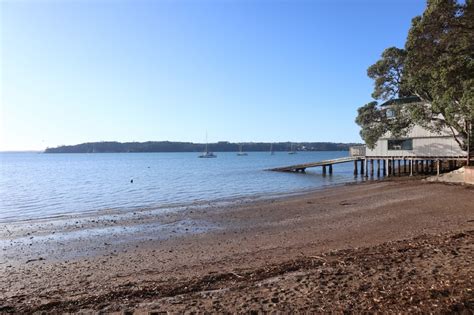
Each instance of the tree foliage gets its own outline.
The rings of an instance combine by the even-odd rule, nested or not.
[[[411,92],[432,105],[428,107],[418,106],[412,110],[412,118],[416,122],[429,128],[431,117],[435,117],[435,128],[439,129],[447,127],[451,129],[455,138],[464,151],[467,147],[467,136],[474,117],[474,30],[473,1],[468,1],[464,4],[460,4],[453,0],[436,1],[430,0],[423,16],[413,19],[406,44],[407,55],[406,64],[406,80]]]
[[[358,109],[358,115],[356,119],[357,124],[363,127],[360,132],[361,136],[369,147],[373,148],[379,137],[387,132],[386,124],[383,122],[386,120],[386,116],[377,107],[379,102],[373,101]]]
[[[401,137],[406,135],[410,129],[412,123],[408,115],[404,113],[405,109],[402,107],[395,107],[390,109],[393,110],[393,115],[398,118],[396,120],[386,116],[385,110],[379,108],[378,103],[379,102],[373,101],[358,109],[358,115],[356,119],[356,123],[363,127],[360,132],[361,136],[365,141],[369,148],[373,148],[380,137],[388,132],[389,132],[396,137]]]
[[[403,86],[403,72],[406,56],[406,50],[394,47],[389,47],[382,54],[382,58],[373,65],[368,68],[367,73],[368,76],[375,81],[374,91],[371,96],[375,99],[389,99],[400,96],[408,96]]]
[[[468,133],[472,133],[474,117],[474,1],[470,0],[460,3],[454,0],[429,0],[422,16],[413,18],[404,49],[392,47],[385,50],[381,59],[368,68],[368,76],[374,80],[373,98],[384,101],[409,95],[417,95],[422,101],[408,105],[405,110],[399,110],[396,117],[402,123],[386,125],[386,121],[378,117],[384,114],[382,108],[368,104],[360,108],[356,122],[362,127],[361,136],[369,144],[374,143],[373,139],[388,131],[401,134],[416,123],[434,131],[448,128],[462,149],[466,151],[468,144]],[[373,115],[374,122],[368,122],[366,118]],[[376,123],[385,125],[376,127]]]

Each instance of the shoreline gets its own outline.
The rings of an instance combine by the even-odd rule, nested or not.
[[[38,231],[26,236],[24,244],[10,242],[1,246],[3,255],[0,271],[6,280],[0,287],[0,303],[9,307],[6,311],[63,310],[78,311],[82,309],[107,310],[132,308],[151,309],[145,305],[166,297],[157,293],[150,293],[151,287],[158,284],[171,290],[176,281],[191,284],[210,275],[251,273],[269,266],[284,266],[299,257],[327,255],[335,251],[347,250],[356,253],[359,248],[376,248],[384,244],[422,237],[436,241],[436,235],[466,234],[469,241],[474,227],[474,190],[469,187],[422,182],[418,180],[378,181],[327,187],[297,195],[224,206],[211,206],[203,209],[164,214],[146,219],[114,222],[102,221],[93,222],[97,228],[114,228],[112,235],[82,235],[75,240],[41,240]],[[193,298],[186,303],[177,305],[192,307],[194,302],[209,311],[236,310],[208,305],[200,298]],[[175,305],[160,300],[153,308],[166,306],[166,310],[182,310]],[[113,295],[120,291],[133,302],[124,302]],[[135,231],[131,228],[138,223],[148,225],[149,229]],[[143,297],[134,296],[135,288],[142,288]],[[98,302],[99,297],[109,299],[106,306]],[[239,296],[239,290],[227,284],[232,292]],[[307,309],[296,302],[293,309]],[[241,278],[227,275],[230,282]],[[284,310],[274,303],[273,310]],[[183,294],[191,295],[199,292],[191,291]],[[242,292],[254,283],[249,282]],[[251,310],[244,307],[238,311]]]
[[[336,188],[367,183],[377,183],[391,181],[408,180],[405,178],[381,178],[361,179],[332,183],[312,188],[302,189],[286,192],[277,192],[266,194],[265,193],[224,198],[219,198],[211,200],[197,200],[186,203],[173,203],[160,206],[138,206],[134,208],[121,209],[117,208],[107,208],[99,210],[91,210],[82,212],[75,214],[73,212],[29,219],[20,219],[15,221],[5,220],[0,220],[0,243],[13,237],[29,236],[29,232],[43,229],[46,234],[51,232],[56,228],[63,229],[65,232],[70,231],[83,230],[88,228],[92,229],[101,227],[100,222],[110,221],[116,224],[123,222],[126,226],[131,218],[142,220],[148,219],[153,221],[169,214],[173,214],[186,213],[190,211],[195,211],[217,209],[229,209],[262,203],[272,202],[280,200],[297,198]],[[76,229],[72,228],[68,222],[81,225]],[[95,224],[83,225],[89,223],[97,223]],[[50,226],[53,228],[49,229],[45,226]]]
[[[358,184],[368,182],[376,182],[388,180],[385,178],[360,179],[358,176],[355,180],[344,180],[320,185],[312,188],[298,189],[291,191],[264,193],[254,193],[246,195],[239,195],[227,197],[222,197],[208,200],[200,199],[191,200],[187,202],[170,203],[154,206],[141,206],[122,208],[115,208],[91,209],[77,213],[73,212],[66,212],[26,219],[22,218],[14,220],[10,218],[0,219],[0,224],[5,225],[14,225],[35,224],[44,222],[74,220],[86,219],[89,218],[112,217],[116,218],[121,216],[126,217],[135,212],[149,216],[154,216],[169,212],[177,212],[190,209],[200,209],[208,207],[224,207],[236,205],[240,205],[269,200],[286,198],[313,193],[323,190],[348,185]],[[2,235],[0,230],[0,240]],[[300,176],[296,173],[295,176]]]
[[[37,254],[43,249],[49,247],[55,248],[67,242],[72,243],[71,247],[77,247],[82,248],[79,243],[87,243],[88,239],[99,237],[108,245],[116,235],[128,238],[128,242],[137,242],[141,240],[165,240],[171,237],[183,237],[195,234],[212,232],[220,228],[211,226],[205,221],[205,216],[198,216],[197,221],[189,221],[187,218],[189,214],[210,211],[225,212],[248,206],[256,206],[276,201],[293,200],[335,188],[366,183],[372,183],[384,181],[385,179],[367,181],[347,182],[326,185],[314,188],[280,194],[258,195],[243,198],[239,197],[208,201],[200,201],[187,204],[178,204],[172,207],[139,208],[125,211],[115,210],[102,210],[86,212],[75,215],[63,215],[10,222],[3,222],[0,226],[0,247],[7,258],[5,263],[0,260],[0,263],[20,264],[25,261],[44,258]],[[62,253],[62,256],[54,257],[49,256],[50,260],[72,259],[97,255],[103,253],[103,249],[93,250],[90,245],[83,253]],[[18,249],[22,253],[21,257],[15,253]],[[154,233],[159,233],[158,238]]]

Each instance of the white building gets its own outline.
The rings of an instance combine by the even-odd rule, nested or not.
[[[396,138],[387,133],[379,139],[373,149],[366,148],[365,156],[370,159],[383,158],[391,157],[404,159],[405,158],[439,158],[443,159],[456,158],[461,158],[466,156],[466,152],[461,150],[458,144],[454,138],[452,132],[447,128],[439,133],[436,133],[417,125],[411,129],[407,135],[402,138]],[[394,116],[393,106],[411,106],[408,104],[421,101],[415,97],[409,98],[399,99],[388,101],[380,106],[386,110],[387,117]]]

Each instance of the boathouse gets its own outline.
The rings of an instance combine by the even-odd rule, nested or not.
[[[304,173],[307,168],[316,167],[322,167],[322,173],[326,176],[326,167],[330,168],[328,173],[332,174],[334,164],[354,162],[354,175],[377,176],[386,176],[406,174],[418,174],[439,173],[445,170],[451,170],[465,163],[467,152],[461,150],[450,129],[446,128],[436,132],[415,124],[404,137],[395,137],[389,133],[385,134],[378,140],[373,148],[369,148],[365,145],[352,146],[349,152],[350,156],[341,158],[274,168],[269,170],[275,171]],[[388,101],[380,105],[385,114],[390,119],[396,119],[397,106],[411,106],[422,101],[416,97],[408,97]]]
[[[408,133],[407,135],[401,138],[395,138],[389,132],[379,139],[373,149],[367,148],[365,154],[367,158],[383,158],[388,157],[407,158],[411,157],[428,158],[441,158],[445,159],[454,158],[465,158],[466,152],[462,150],[454,138],[451,129],[445,128],[438,132],[434,132],[416,124]],[[388,101],[379,106],[384,110],[388,118],[395,119],[395,106],[409,106],[416,102],[422,102],[418,97],[408,97],[406,98],[396,99]]]
[[[467,152],[463,151],[454,138],[451,130],[447,128],[437,131],[433,131],[428,128],[416,125],[403,137],[395,137],[389,132],[384,135],[378,140],[373,148],[362,146],[351,148],[350,152],[351,156],[362,156],[366,159],[361,163],[361,175],[366,169],[365,176],[370,172],[372,176],[374,172],[374,161],[377,161],[377,173],[380,174],[380,165],[383,169],[383,175],[391,175],[403,173],[427,173],[436,171],[438,173],[444,169],[450,170],[456,167],[466,159]],[[396,119],[396,111],[398,106],[411,106],[418,102],[423,102],[417,97],[408,97],[387,101],[379,106],[385,113],[389,119]],[[355,165],[355,172],[357,172],[357,165]],[[429,106],[429,104],[423,104]]]

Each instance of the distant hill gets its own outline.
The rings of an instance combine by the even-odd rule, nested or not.
[[[156,141],[151,141],[147,142],[98,142],[84,143],[76,145],[61,146],[54,148],[47,148],[44,153],[115,153],[138,152],[200,152],[204,150],[205,144],[200,143],[182,142]],[[322,142],[303,142],[299,143],[293,143],[295,150],[302,151],[347,151],[349,147],[355,144]],[[209,143],[208,147],[210,151],[219,152],[234,152],[239,150],[239,143],[233,143],[225,141],[214,143]],[[244,151],[250,152],[257,151],[269,151],[272,143],[256,142],[242,143]],[[288,142],[280,142],[278,143],[273,143],[273,151],[289,151],[292,143]]]

